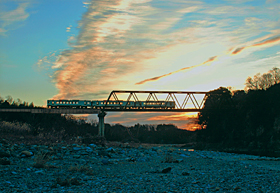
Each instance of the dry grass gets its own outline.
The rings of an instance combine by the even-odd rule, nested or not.
[[[36,155],[34,160],[35,162],[33,165],[33,167],[38,168],[44,168],[48,167],[46,164],[49,160],[48,152],[44,153],[45,152],[40,152],[37,154]]]
[[[82,172],[88,175],[93,175],[94,173],[93,169],[90,167],[86,165],[78,165],[74,166],[69,166],[71,167],[67,170],[74,172]]]
[[[163,162],[166,163],[172,163],[176,162],[176,158],[175,160],[174,157],[170,154],[166,154]]]
[[[2,121],[1,123],[0,121],[0,129],[2,132],[15,133],[13,132],[22,133],[27,133],[31,131],[30,125],[26,123],[13,122]]]

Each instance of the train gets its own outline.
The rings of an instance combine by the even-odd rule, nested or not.
[[[173,101],[121,101],[123,100],[116,101],[96,100],[47,100],[47,107],[50,108],[82,108],[103,109],[175,109],[175,102]]]

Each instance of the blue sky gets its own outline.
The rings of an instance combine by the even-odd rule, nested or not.
[[[215,1],[167,0],[162,1],[154,0],[90,0],[86,1],[72,0],[0,0],[0,96],[4,98],[9,95],[39,105],[45,105],[47,99],[54,98],[81,99],[105,99],[112,90],[169,90],[208,91],[223,86],[230,86],[236,89],[243,89],[246,78],[257,73],[264,73],[275,67],[279,67],[280,49],[280,2],[276,0],[219,0]],[[155,123],[170,122],[181,125],[178,119],[182,114],[172,120],[173,114],[164,114],[162,120],[154,114],[125,114],[126,120],[119,114],[109,114],[106,120],[112,123],[121,122],[125,124],[131,124],[135,122],[146,123]]]

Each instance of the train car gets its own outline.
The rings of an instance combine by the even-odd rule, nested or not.
[[[48,100],[47,103],[48,108],[81,108],[108,109],[174,109],[175,107],[175,102],[173,101],[121,101],[114,101],[98,100],[94,101],[86,100]]]
[[[107,109],[119,109],[125,105],[127,103],[123,101],[108,101],[104,100],[102,101],[92,101],[92,107],[98,109],[100,109],[104,107]]]
[[[147,109],[174,109],[175,107],[175,102],[171,101],[165,102],[167,101],[142,101],[142,106],[144,106],[146,110]]]
[[[92,102],[88,100],[48,100],[47,103],[48,108],[92,108]]]

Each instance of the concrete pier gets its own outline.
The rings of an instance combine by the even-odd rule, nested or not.
[[[105,132],[105,126],[104,119],[106,115],[106,112],[103,111],[98,114],[99,119],[99,123],[98,128],[99,128],[98,132],[98,136],[105,137],[104,130]]]

